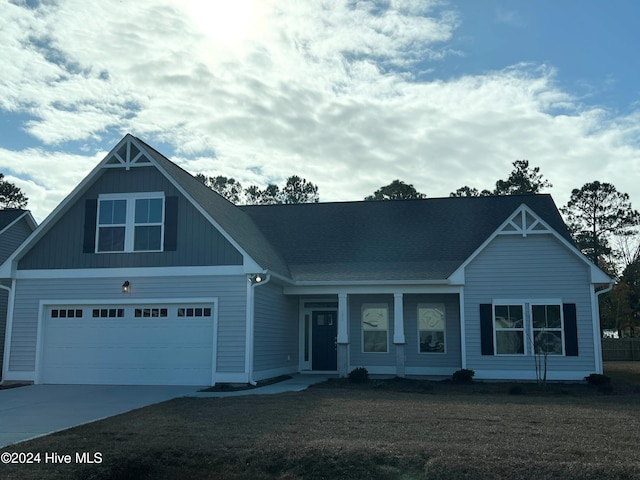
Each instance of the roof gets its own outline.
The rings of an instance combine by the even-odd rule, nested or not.
[[[572,245],[574,243],[550,195],[545,194],[475,197],[437,198],[417,200],[377,201],[285,205],[243,206],[239,208],[249,215],[288,264],[293,279],[297,281],[421,280],[444,280],[461,265],[520,205],[525,204]]]
[[[290,277],[289,269],[280,254],[273,247],[249,216],[225,198],[212,190],[199,181],[192,175],[171,161],[140,139],[134,137],[145,149],[166,173],[172,177],[220,226],[230,236],[260,265],[264,268],[284,276]]]
[[[29,210],[15,209],[5,209],[0,211],[0,232],[6,227],[12,223],[17,219],[26,213]]]

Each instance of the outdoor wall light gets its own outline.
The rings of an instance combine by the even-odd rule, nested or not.
[[[130,283],[127,279],[123,284],[122,287],[122,293],[129,293],[131,288]]]
[[[254,274],[249,277],[249,279],[252,284],[259,283],[263,281],[263,277],[259,274]]]

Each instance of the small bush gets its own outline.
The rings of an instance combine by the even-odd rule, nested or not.
[[[611,380],[608,376],[601,374],[593,373],[588,376],[584,377],[588,384],[590,385],[599,386],[607,384],[610,384]]]
[[[510,387],[508,391],[509,395],[523,395],[525,392],[524,388],[520,385],[514,385]]]
[[[369,375],[367,369],[363,367],[358,367],[351,371],[348,375],[348,379],[350,383],[367,383],[369,380]]]
[[[456,383],[470,383],[472,380],[475,373],[473,370],[465,369],[461,369],[453,373],[452,377],[452,381]]]

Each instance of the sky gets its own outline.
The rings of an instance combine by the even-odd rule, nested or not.
[[[516,160],[526,159],[554,185],[548,189],[559,207],[567,203],[572,190],[592,181],[608,182],[630,195],[633,206],[640,209],[640,75],[636,49],[640,42],[640,2],[585,0],[455,0],[356,1],[218,0],[0,0],[0,173],[23,190],[36,220],[42,221],[128,132],[142,139],[191,173],[233,177],[245,186],[284,182],[288,176],[299,175],[319,186],[320,201],[357,201],[399,178],[430,197],[445,197],[463,185],[485,190],[508,176]]]

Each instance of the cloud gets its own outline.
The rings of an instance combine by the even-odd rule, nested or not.
[[[506,178],[515,159],[527,159],[553,183],[557,202],[565,203],[571,189],[596,178],[608,179],[622,168],[635,168],[638,151],[637,113],[619,118],[601,108],[588,106],[556,85],[556,69],[543,65],[518,64],[502,70],[446,79],[419,80],[412,72],[437,66],[440,59],[451,54],[450,43],[461,20],[455,12],[439,2],[407,1],[363,2],[279,1],[245,2],[253,11],[250,29],[244,23],[232,40],[208,29],[208,25],[221,25],[227,12],[180,1],[162,0],[130,3],[70,1],[42,4],[35,9],[9,3],[0,21],[0,61],[9,66],[0,78],[0,110],[29,113],[34,118],[24,125],[28,132],[46,146],[41,150],[0,151],[0,168],[32,179],[23,185],[38,213],[53,207],[127,131],[155,146],[190,171],[234,177],[243,183],[264,185],[296,173],[319,185],[321,201],[358,200],[398,177],[431,196],[443,196],[463,185],[490,189],[498,178]],[[97,145],[95,156],[64,153],[68,143],[76,141]],[[612,180],[623,192],[638,189],[628,175]],[[222,17],[209,23],[212,14]]]

